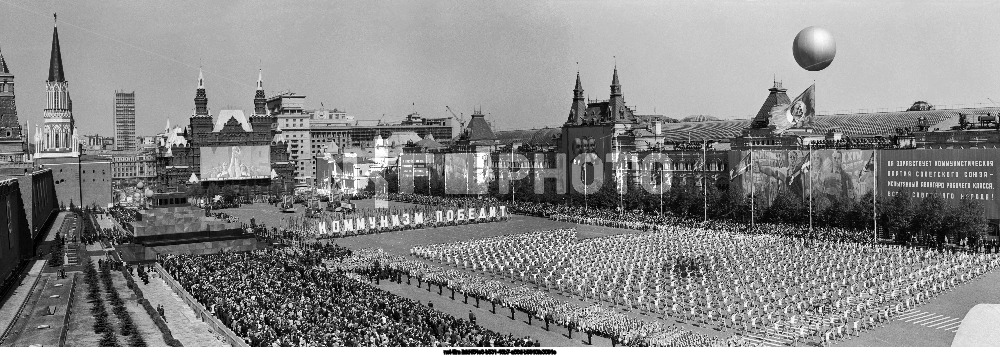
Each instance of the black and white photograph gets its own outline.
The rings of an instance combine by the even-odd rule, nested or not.
[[[1000,1],[674,0],[243,0],[189,1],[0,0],[0,354],[6,356],[141,355],[218,354],[212,347],[251,347],[238,353],[265,357],[281,346],[305,355],[715,355],[888,354],[984,353],[1000,346],[1000,68]],[[981,347],[948,352],[946,347]]]

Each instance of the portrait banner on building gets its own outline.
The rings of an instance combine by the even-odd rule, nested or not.
[[[873,150],[825,150],[755,150],[749,156],[750,170],[735,178],[734,183],[738,182],[744,193],[748,195],[752,192],[757,200],[762,200],[767,207],[778,195],[792,195],[801,200],[809,199],[811,189],[814,202],[830,201],[847,199],[857,201],[872,191],[874,186],[872,170],[868,167],[873,155]],[[747,157],[747,151],[737,152],[730,153],[730,167],[738,167],[740,158]]]
[[[491,179],[492,166],[489,153],[449,153],[445,154],[445,191],[449,194],[484,194],[488,193],[488,184]]]
[[[229,146],[225,147],[200,147],[201,161],[201,180],[205,181],[263,179],[270,178],[270,150],[268,146]]]

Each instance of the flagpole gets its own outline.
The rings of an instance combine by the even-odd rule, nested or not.
[[[703,139],[703,154],[702,169],[703,191],[703,199],[704,221],[708,222],[707,221],[707,182],[706,177],[707,155],[707,139]]]
[[[811,164],[813,159],[811,156],[813,143],[814,142],[810,141],[809,146],[809,153],[807,156],[809,160],[808,186],[809,188],[809,220],[810,234],[813,230],[813,185],[812,181]]]
[[[877,146],[873,153],[873,161],[874,166],[873,175],[873,239],[872,243],[874,248],[876,242],[878,238],[877,229],[877,207],[876,203],[877,191],[877,152]]]
[[[514,161],[514,145],[512,141],[511,146],[511,161],[509,167],[509,179],[511,191],[512,199],[511,204],[513,207],[515,200],[515,191],[514,182],[512,176]]]
[[[621,154],[620,146],[620,142],[617,135],[615,135],[616,151],[615,157],[616,163],[615,165],[616,169],[616,177],[620,199],[619,206],[620,211],[624,212],[623,199],[624,184],[620,166],[619,163],[621,160],[620,156]]]
[[[754,178],[752,166],[753,160],[753,139],[751,135],[750,146],[750,159],[748,164],[749,166],[751,182],[751,227],[755,227],[755,191]]]

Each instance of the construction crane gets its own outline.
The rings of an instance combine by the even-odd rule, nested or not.
[[[465,124],[463,118],[459,117],[460,116],[455,115],[454,111],[450,109],[450,107],[446,105],[446,109],[452,114],[452,116],[458,120],[461,126],[461,129],[464,129]]]

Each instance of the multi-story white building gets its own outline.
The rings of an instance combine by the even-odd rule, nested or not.
[[[111,159],[111,170],[113,182],[118,183],[132,184],[139,182],[154,181],[156,178],[156,158],[155,151],[145,150],[147,151],[114,151],[108,155]]]
[[[266,104],[268,112],[276,118],[274,124],[280,133],[275,136],[275,141],[282,139],[288,143],[289,160],[294,163],[295,173],[294,177],[296,182],[303,183],[311,182],[314,175],[308,165],[314,161],[311,157],[311,144],[309,130],[309,124],[310,114],[304,107],[305,96],[292,93],[282,93],[268,98]]]

